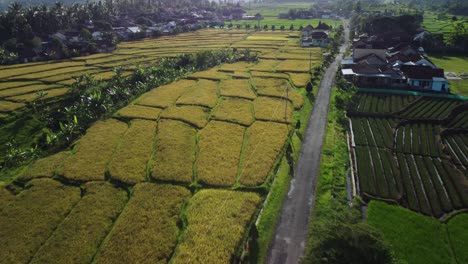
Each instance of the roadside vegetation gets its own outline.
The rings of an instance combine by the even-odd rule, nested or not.
[[[330,105],[329,115],[325,139],[322,151],[320,174],[318,181],[314,208],[311,218],[307,248],[305,257],[301,262],[306,263],[392,263],[392,255],[387,245],[376,231],[363,222],[360,210],[360,199],[350,200],[352,192],[350,183],[349,157],[347,147],[347,121],[345,117],[345,110],[350,101],[354,91],[342,82],[338,82],[337,87],[333,88]]]

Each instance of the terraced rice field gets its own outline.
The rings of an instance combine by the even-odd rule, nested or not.
[[[39,99],[43,100],[64,97],[68,92],[76,77],[86,74],[90,74],[99,80],[106,81],[114,75],[112,68],[119,66],[124,67],[124,76],[130,75],[137,64],[144,65],[149,65],[164,57],[174,57],[183,53],[193,53],[201,51],[234,47],[239,48],[248,48],[259,53],[260,56],[275,58],[274,64],[284,63],[278,71],[296,73],[291,77],[296,87],[304,87],[308,81],[306,77],[297,75],[297,72],[307,72],[309,68],[309,50],[314,54],[313,60],[314,65],[318,64],[321,53],[320,49],[312,49],[305,51],[298,49],[293,52],[283,52],[281,48],[298,45],[298,39],[289,37],[297,37],[300,32],[257,32],[242,30],[215,30],[211,29],[171,36],[132,42],[121,43],[114,52],[107,54],[96,54],[85,57],[79,57],[63,61],[31,63],[0,67],[0,108],[1,116],[5,117]],[[228,80],[233,77],[249,79],[248,68],[255,65],[249,65],[239,64],[236,69],[229,66],[195,74],[191,77],[195,79],[222,80]],[[274,68],[265,67],[262,61],[256,70],[261,72],[274,71]],[[300,60],[288,64],[283,62],[290,59]],[[277,38],[271,46],[272,38]],[[38,92],[46,92],[41,97]],[[286,79],[290,78],[285,74]]]
[[[12,184],[0,186],[0,254],[5,262],[84,262],[111,263],[118,262],[141,263],[226,263],[241,257],[276,171],[304,103],[307,70],[298,73],[293,66],[289,71],[276,72],[276,65],[287,65],[287,59],[278,59],[264,63],[261,58],[258,64],[240,62],[221,66],[151,90],[120,110],[113,117],[94,123],[82,138],[65,151],[37,160],[17,176]],[[198,32],[133,43],[124,43],[112,54],[100,54],[59,63],[35,64],[29,69],[24,68],[18,75],[39,76],[45,74],[38,69],[45,64],[50,71],[57,69],[56,75],[68,74],[67,67],[92,67],[104,70],[110,63],[121,63],[151,53],[156,57],[182,53],[189,42],[198,44],[191,47],[194,51],[227,45],[238,40],[253,49],[268,36],[279,39],[272,50],[288,46],[298,46],[297,38],[289,38],[275,32],[215,31],[203,30]],[[9,99],[12,95],[9,90],[45,84],[19,78],[11,81],[11,88],[0,89]],[[24,107],[23,103],[5,101],[4,108]],[[262,77],[253,76],[253,72],[261,73]],[[248,33],[254,40],[245,39]],[[24,88],[31,92],[37,88]],[[293,50],[295,56],[301,51]]]
[[[457,210],[468,208],[468,182],[467,178],[468,154],[468,132],[465,120],[468,103],[462,100],[425,97],[403,96],[386,96],[368,93],[357,95],[356,102],[348,112],[352,129],[352,146],[355,163],[354,168],[359,180],[358,186],[362,194],[370,199],[390,199],[410,209],[426,215],[438,218]]]

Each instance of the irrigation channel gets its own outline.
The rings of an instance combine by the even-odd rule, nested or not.
[[[301,151],[290,187],[288,194],[283,202],[280,218],[276,231],[275,236],[270,246],[267,259],[267,263],[276,264],[297,264],[304,253],[306,244],[309,219],[315,200],[315,191],[317,179],[319,173],[321,152],[326,128],[331,90],[339,65],[346,50],[349,40],[349,30],[345,21],[344,26],[345,31],[344,42],[341,47],[339,54],[328,68],[323,77],[319,87],[319,91],[315,101],[314,108],[307,127]]]

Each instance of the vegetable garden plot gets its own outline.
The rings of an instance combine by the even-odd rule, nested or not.
[[[257,97],[256,95],[251,88],[251,86],[249,80],[237,79],[234,79],[230,80],[225,80],[221,81],[220,86],[220,96],[236,97],[248,99],[254,99]]]
[[[397,129],[396,136],[396,151],[408,154],[412,154],[436,157],[442,156],[442,146],[440,142],[440,127],[425,123],[416,123],[408,125],[401,126]]]
[[[79,181],[97,181],[105,179],[105,174],[108,163],[111,159],[115,149],[120,139],[127,129],[128,127],[126,123],[120,122],[114,119],[109,119],[105,121],[99,121],[90,127],[85,135],[79,140],[77,145],[74,150],[74,154],[65,160],[62,170],[60,172],[61,175],[70,180]]]
[[[180,97],[177,101],[177,105],[193,105],[202,106],[206,107],[211,108],[215,106],[218,99],[218,82],[206,80],[199,80],[198,82]]]
[[[46,241],[73,207],[80,199],[80,188],[76,187],[66,186],[60,183],[50,179],[37,179],[31,181],[27,184],[26,189],[16,196],[14,200],[4,206],[0,212],[0,233],[1,241],[0,254],[2,257],[1,261],[5,263],[24,263],[28,262]]]
[[[414,119],[418,118],[433,119],[441,120],[447,118],[450,114],[454,108],[464,103],[463,101],[459,100],[425,97],[412,104],[404,111],[399,115],[406,118]]]
[[[400,180],[396,163],[390,150],[374,148],[375,147],[363,147],[359,146],[355,148],[356,152],[356,157],[358,161],[357,168],[361,192],[367,193],[372,196],[396,200],[401,197],[401,188],[402,184]]]
[[[19,103],[7,101],[0,101],[0,112],[6,113],[14,111],[19,109],[27,105],[23,103]]]
[[[456,115],[448,122],[447,127],[452,128],[457,128],[468,129],[468,110],[464,110]]]
[[[261,96],[256,99],[254,103],[255,116],[256,120],[268,121],[272,121],[282,123],[290,124],[292,121],[293,109],[293,105],[287,100],[271,98],[272,97],[265,97]]]
[[[260,197],[255,193],[251,193],[222,190],[201,190],[192,197],[189,201],[187,211],[187,229],[183,236],[181,243],[179,243],[172,261],[174,264],[183,263],[230,263],[241,242],[246,234],[246,228],[252,220],[257,208],[261,201]]]
[[[250,100],[234,98],[226,98],[222,99],[214,109],[211,115],[211,119],[223,121],[230,122],[246,126],[249,126],[255,121],[254,116],[253,104]]]
[[[447,151],[449,152],[452,159],[455,164],[465,166],[463,167],[468,167],[468,133],[456,133],[458,134],[454,134],[447,136],[444,137],[444,142],[447,147]]]
[[[130,200],[98,252],[95,259],[95,263],[167,263],[171,257],[173,249],[176,245],[179,232],[177,224],[179,220],[180,211],[190,195],[190,191],[182,187],[147,183],[140,183],[135,186]]]
[[[32,93],[15,96],[6,98],[6,99],[14,102],[23,103],[28,103],[33,102],[39,100],[44,100],[59,97],[64,96],[70,92],[70,88],[60,88],[56,89],[52,89],[44,91],[41,94],[36,92],[37,93]]]
[[[127,194],[124,190],[116,188],[110,184],[105,182],[94,182],[88,183],[84,186],[84,195],[70,213],[58,227],[47,241],[34,256],[30,263],[91,263],[95,254],[103,240],[111,229],[114,221],[123,209],[127,200]]]
[[[35,161],[31,166],[30,164],[29,168],[19,177],[19,180],[24,181],[28,181],[35,178],[50,178],[54,176],[58,168],[70,154],[70,152],[64,151]]]
[[[158,126],[157,143],[156,150],[153,157],[152,164],[151,177],[154,179],[174,182],[191,183],[193,180],[193,175],[196,150],[196,144],[197,130],[188,125],[178,121],[168,120],[161,120]]]
[[[240,171],[240,182],[242,185],[255,187],[261,185],[266,181],[269,174],[272,170],[279,155],[282,150],[288,136],[289,130],[288,126],[284,124],[280,124],[272,122],[267,122],[257,121],[247,130],[247,142],[244,150],[241,168]]]
[[[130,105],[128,106],[123,108],[119,110],[116,114],[117,117],[119,117],[131,119],[142,119],[153,120],[157,120],[163,109],[152,107],[143,106],[137,105]]]
[[[449,165],[447,161],[443,161],[429,157],[397,154],[399,165],[402,175],[407,199],[406,204],[411,209],[430,216],[439,217],[444,214],[467,206],[466,201],[466,188],[468,188],[468,184],[459,171]]]
[[[191,87],[197,83],[192,80],[180,80],[167,85],[162,86],[154,89],[144,94],[138,99],[136,100],[136,104],[146,106],[158,107],[162,108],[166,108],[174,104],[177,99],[184,93],[190,90]]]
[[[394,119],[367,118],[356,117],[351,117],[354,140],[356,145],[369,146],[392,149],[393,148],[394,128],[396,125],[396,120]]]
[[[352,109],[349,110],[360,112],[375,113],[393,113],[399,111],[411,103],[419,97],[415,96],[391,95],[383,95],[372,93],[359,93],[355,95],[356,99],[356,103]]]
[[[195,106],[171,106],[163,111],[160,118],[168,119],[179,120],[196,127],[200,129],[201,128],[205,127],[208,122],[209,114],[207,109],[203,107]]]
[[[109,173],[111,178],[118,181],[128,184],[134,184],[145,181],[147,174],[147,164],[153,151],[154,139],[156,135],[156,122],[144,120],[132,120],[130,127],[122,138],[121,142],[113,157],[113,159],[109,167]]]
[[[245,128],[239,125],[217,121],[211,121],[199,134],[199,140],[198,144],[199,150],[199,154],[197,162],[197,172],[198,182],[204,184],[216,186],[233,186],[236,182],[237,175],[241,151],[244,139]]]

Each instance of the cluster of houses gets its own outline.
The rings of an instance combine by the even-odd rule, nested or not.
[[[319,22],[319,24],[314,28],[313,26],[309,25],[305,27],[302,31],[302,37],[301,41],[302,47],[326,47],[328,46],[330,42],[329,37],[329,31],[333,30],[332,29],[332,26],[330,26],[325,23]]]
[[[404,32],[388,32],[384,34],[371,36],[364,34],[353,40],[352,51],[352,55],[342,60],[342,73],[345,79],[359,87],[364,88],[408,89],[413,90],[433,92],[441,92],[448,93],[450,88],[449,83],[444,74],[444,70],[438,67],[427,58],[426,59],[424,49],[414,42],[414,36],[411,36]]]

